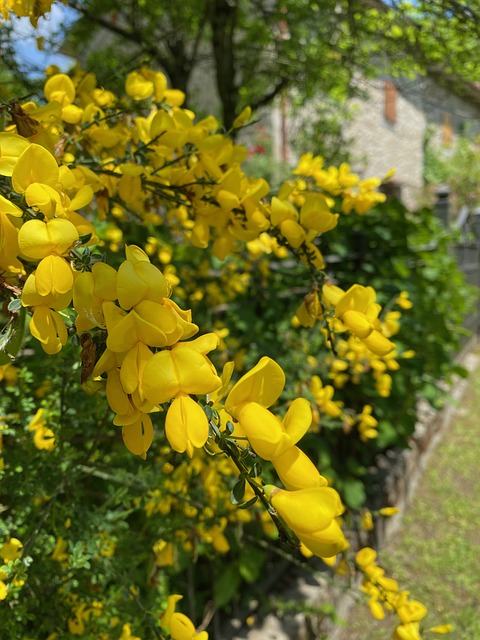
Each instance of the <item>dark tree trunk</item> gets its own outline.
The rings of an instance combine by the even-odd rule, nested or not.
[[[231,127],[238,110],[238,88],[236,84],[234,38],[237,16],[237,0],[211,0],[210,22],[212,30],[212,41],[216,70],[217,86],[222,106],[224,124],[227,130]]]

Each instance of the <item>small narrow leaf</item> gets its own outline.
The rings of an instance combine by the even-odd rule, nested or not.
[[[237,505],[239,509],[247,509],[254,505],[257,502],[258,498],[259,497],[255,496],[249,500],[248,501]]]
[[[244,478],[240,478],[235,484],[231,492],[230,498],[232,503],[237,505],[242,502],[245,494],[246,483]]]
[[[11,311],[17,311],[21,309],[22,307],[22,303],[20,298],[14,298],[9,302],[8,306],[8,310]]]

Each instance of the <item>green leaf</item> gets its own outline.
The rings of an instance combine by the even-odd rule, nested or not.
[[[22,307],[22,303],[20,298],[14,298],[9,302],[8,307],[7,307],[9,311],[19,311]]]
[[[247,509],[257,502],[258,498],[259,497],[255,496],[254,497],[247,501],[247,502],[240,503],[236,506],[241,509]]]
[[[214,414],[212,409],[211,406],[207,405],[204,405],[203,408],[208,420],[212,420]]]
[[[92,233],[90,233],[83,235],[79,236],[79,241],[82,243],[80,244],[84,244],[88,243],[92,236]]]
[[[263,552],[257,549],[251,548],[247,553],[243,553],[239,562],[239,573],[246,582],[251,583],[255,582],[258,578],[261,572],[265,556]]]
[[[214,599],[216,607],[223,607],[229,602],[230,602],[237,592],[241,581],[241,578],[237,564],[226,567],[215,582]]]
[[[385,448],[394,445],[398,437],[397,431],[391,422],[387,420],[380,420],[378,428],[378,435],[375,442],[379,448]]]
[[[22,345],[25,331],[26,311],[25,307],[20,307],[19,312],[12,317],[4,333],[0,334],[0,365],[11,363],[14,359]]]
[[[451,374],[458,376],[465,379],[469,376],[469,370],[459,365],[453,365],[451,369]]]
[[[263,471],[263,468],[261,464],[257,462],[255,462],[252,468],[249,473],[249,477],[256,478],[261,476]]]
[[[343,497],[345,502],[350,508],[357,509],[361,507],[365,503],[366,497],[365,489],[363,484],[361,481],[354,478],[346,478],[343,483]]]
[[[232,503],[238,505],[243,501],[245,493],[246,483],[244,478],[240,478],[235,484],[232,490],[230,495],[230,499]]]

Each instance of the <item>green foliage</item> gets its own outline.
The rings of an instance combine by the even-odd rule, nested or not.
[[[461,137],[453,147],[442,147],[427,138],[424,159],[424,174],[427,185],[435,185],[442,184],[448,186],[458,204],[476,207],[480,199],[480,155],[476,144],[470,137]]]
[[[322,473],[334,479],[334,484],[350,507],[358,509],[378,491],[377,480],[367,470],[374,467],[378,454],[392,448],[407,446],[409,436],[414,432],[417,416],[417,400],[424,398],[437,408],[442,406],[445,391],[438,383],[463,371],[453,361],[464,333],[463,320],[477,298],[476,290],[466,283],[451,252],[452,239],[428,208],[412,213],[396,201],[390,201],[362,217],[356,216],[342,217],[339,227],[324,237],[325,255],[340,256],[334,263],[336,277],[346,286],[358,282],[382,292],[380,301],[388,313],[400,291],[407,291],[414,307],[401,312],[401,332],[394,337],[399,355],[413,348],[415,357],[400,360],[400,370],[391,372],[393,383],[389,397],[381,397],[367,372],[356,381],[352,378],[338,393],[347,408],[359,414],[365,404],[372,403],[379,423],[378,438],[365,443],[359,440],[357,430],[345,424],[343,419],[321,414],[320,435],[308,434],[302,442],[302,447],[316,461]],[[225,341],[231,352],[244,353],[243,365],[246,369],[257,361],[260,354],[267,354],[278,361],[286,373],[287,385],[283,397],[286,402],[300,394],[309,397],[309,382],[312,375],[319,375],[324,384],[331,384],[331,357],[317,328],[292,328],[291,323],[300,296],[309,290],[302,283],[308,281],[307,269],[287,263],[270,261],[267,280],[264,258],[247,266],[239,257],[229,265],[239,273],[247,271],[249,275],[244,284],[215,317],[231,329]],[[202,306],[195,305],[195,317],[201,317]]]
[[[116,2],[100,0],[70,1],[80,19],[68,35],[72,48],[80,57],[85,56],[85,43],[90,42],[95,34],[100,34],[94,42],[97,49],[100,38],[106,46],[115,48],[121,61],[126,50],[130,53],[129,60],[145,60],[165,70],[174,86],[183,90],[190,85],[189,93],[198,80],[191,82],[195,73],[205,74],[205,60],[210,66],[209,76],[213,73],[224,123],[228,129],[235,117],[247,103],[254,108],[267,105],[287,88],[293,89],[304,101],[322,94],[342,102],[352,91],[352,79],[357,71],[370,78],[385,73],[410,77],[440,63],[443,71],[468,81],[474,79],[478,64],[476,43],[479,35],[478,2],[468,4],[468,8],[444,2],[391,3],[379,2],[377,7],[366,1],[353,2],[289,0],[278,2],[244,0],[234,3],[223,0],[191,0],[182,3],[160,2]],[[106,60],[95,54],[90,61],[99,64],[99,70],[107,72]]]

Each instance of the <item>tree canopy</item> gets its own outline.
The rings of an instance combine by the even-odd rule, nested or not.
[[[126,1],[118,4],[112,0],[73,0],[69,4],[78,12],[78,20],[67,37],[71,51],[87,58],[97,68],[100,78],[143,60],[159,67],[167,73],[172,85],[190,93],[194,72],[200,77],[213,74],[224,123],[228,129],[241,109],[248,104],[255,108],[268,104],[286,88],[293,88],[305,99],[321,92],[343,97],[352,90],[352,78],[356,72],[369,76],[381,73],[412,74],[437,68],[464,81],[473,82],[478,79],[479,60],[476,43],[480,34],[480,3],[444,2],[395,2],[376,0],[190,0],[180,3]],[[105,47],[116,55],[105,57]]]

